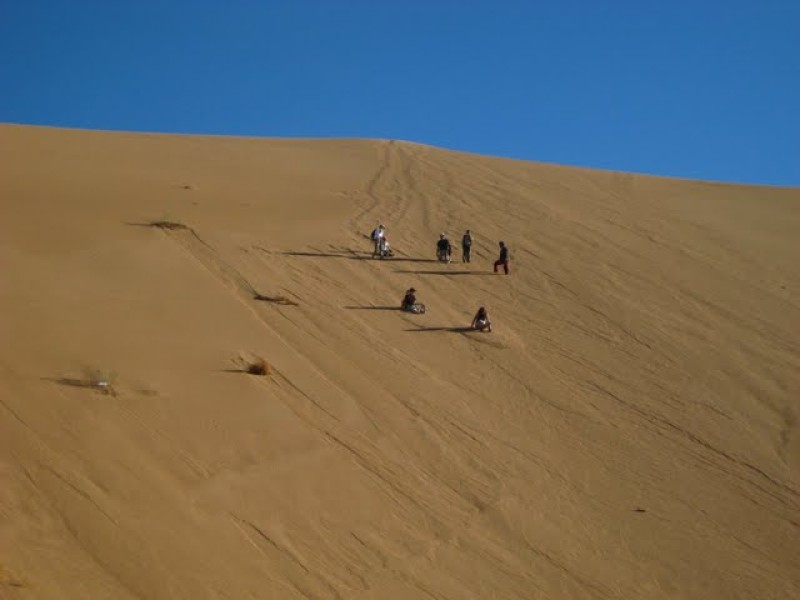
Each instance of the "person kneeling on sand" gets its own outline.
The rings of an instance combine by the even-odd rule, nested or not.
[[[426,309],[424,304],[417,304],[415,293],[416,291],[413,287],[407,290],[401,304],[401,310],[418,314],[425,313]]]
[[[393,252],[390,248],[390,245],[387,238],[385,237],[381,238],[379,256],[381,259],[391,257],[395,256]]]
[[[474,317],[470,327],[475,330],[492,332],[491,323],[488,317],[488,314],[485,307],[481,306]]]

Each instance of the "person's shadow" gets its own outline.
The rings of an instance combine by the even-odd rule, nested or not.
[[[463,326],[459,327],[421,327],[413,329],[409,329],[403,330],[409,332],[442,332],[461,333],[465,333],[473,331],[478,331],[469,326]]]
[[[418,258],[394,255],[392,256],[381,258],[375,255],[354,250],[347,250],[343,251],[328,252],[310,251],[287,251],[281,252],[282,255],[296,257],[329,258],[335,258],[351,260],[381,260],[389,262],[434,263],[435,259]]]
[[[344,306],[343,309],[354,310],[394,310],[399,311],[402,309],[398,306],[381,306],[365,305],[363,306]]]
[[[373,258],[371,255],[350,250],[352,251],[332,252],[322,252],[300,251],[287,251],[280,253],[287,256],[302,257],[331,258],[337,258],[353,260],[367,260]]]
[[[426,275],[453,276],[480,276],[491,275],[494,273],[483,271],[451,270],[449,271],[421,270],[401,270],[399,269],[394,271],[397,273],[409,274]]]

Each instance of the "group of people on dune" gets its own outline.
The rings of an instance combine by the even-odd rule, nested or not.
[[[387,238],[386,229],[383,224],[379,224],[373,231],[370,237],[374,245],[372,257],[385,258],[394,256]],[[436,244],[436,258],[441,262],[451,263],[452,245],[445,233],[441,233]],[[499,258],[494,263],[494,272],[498,273],[498,268],[502,266],[505,274],[509,275],[509,251],[504,241],[499,241]],[[462,263],[471,263],[472,233],[467,229],[462,238]]]
[[[441,233],[436,247],[437,259],[441,262],[445,262],[449,264],[451,262],[452,248],[451,244],[445,233]],[[506,275],[509,275],[509,252],[507,247],[503,241],[499,241],[500,255],[498,259],[494,264],[494,272],[498,273],[498,267],[502,266]],[[466,230],[465,234],[462,237],[462,263],[471,263],[472,236],[470,230]]]
[[[373,231],[370,237],[374,244],[373,257],[386,258],[395,256],[390,249],[384,225],[379,224]],[[423,314],[427,311],[425,305],[417,302],[416,289],[412,287],[406,291],[401,304],[401,310],[417,314]],[[441,233],[436,245],[436,256],[438,261],[451,263],[452,246],[445,233]],[[491,324],[486,307],[480,306],[471,323],[470,328],[474,330],[492,332]],[[509,275],[509,251],[504,242],[500,240],[499,245],[500,250],[499,257],[494,263],[494,272],[498,273],[498,268],[502,266],[505,274]],[[470,230],[466,230],[462,238],[462,262],[467,263],[471,262],[472,236]]]
[[[406,291],[401,304],[401,310],[417,314],[423,314],[427,311],[425,305],[417,302],[416,293],[416,289],[412,287]],[[481,331],[492,332],[491,322],[489,319],[487,310],[484,306],[480,306],[470,325],[470,329]]]

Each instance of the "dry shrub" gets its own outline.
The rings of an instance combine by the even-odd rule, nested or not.
[[[260,301],[268,302],[285,305],[298,306],[298,303],[286,297],[281,295],[275,296],[268,296],[261,294],[257,293],[254,295],[254,299]]]
[[[153,221],[148,224],[149,226],[168,230],[184,230],[189,228],[181,223],[163,220],[158,221]]]
[[[248,374],[260,376],[266,376],[270,374],[270,368],[268,364],[264,359],[260,358],[256,358],[247,364],[246,371]]]
[[[52,378],[45,378],[48,380],[64,386],[79,388],[91,389],[99,393],[106,395],[117,396],[117,392],[113,384],[116,379],[116,373],[99,369],[84,368],[84,378],[72,378],[68,377]]]

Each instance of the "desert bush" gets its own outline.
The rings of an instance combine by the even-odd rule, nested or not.
[[[248,363],[246,367],[246,372],[252,375],[262,376],[266,376],[270,374],[270,368],[268,364],[264,359],[260,358],[255,358]]]
[[[164,220],[159,220],[157,221],[152,221],[148,223],[149,226],[168,230],[175,230],[188,229],[188,227],[181,223],[172,221]]]

